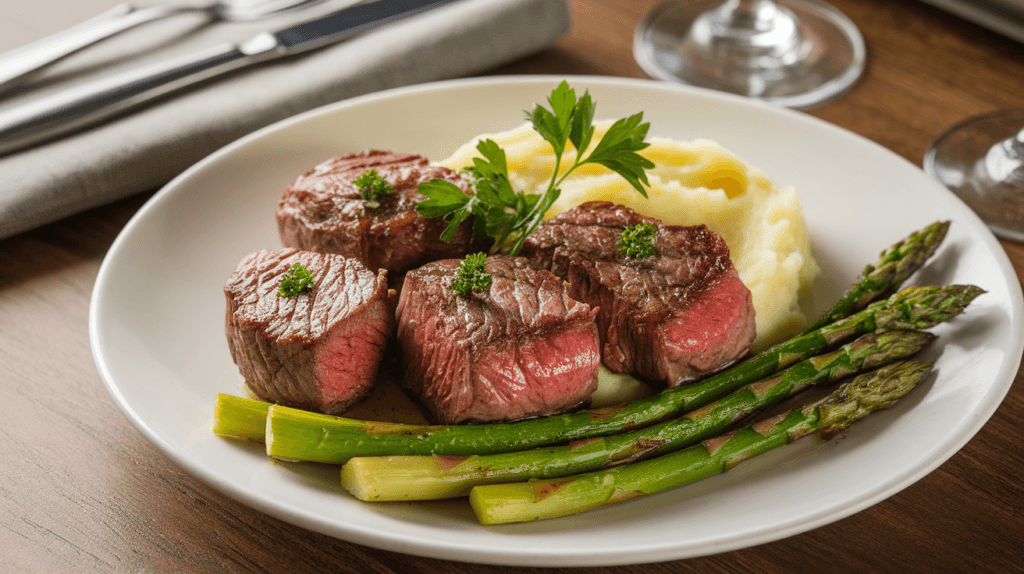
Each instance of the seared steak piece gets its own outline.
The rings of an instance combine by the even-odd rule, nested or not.
[[[551,273],[535,270],[523,259],[499,255],[488,257],[485,269],[493,277],[489,292],[473,291],[464,299],[451,290],[461,260],[443,260],[426,265],[407,274],[397,309],[398,325],[397,337],[406,364],[405,387],[425,405],[439,423],[508,421],[567,411],[588,400],[596,389],[600,356],[595,310],[567,295],[564,284]]]
[[[471,251],[471,221],[464,221],[450,244],[439,239],[447,224],[440,218],[424,218],[415,211],[415,203],[426,198],[416,191],[420,183],[435,178],[445,179],[467,191],[471,184],[455,172],[443,167],[432,167],[424,156],[372,150],[341,156],[326,161],[295,180],[286,190],[280,200],[277,212],[279,234],[283,245],[310,251],[338,254],[357,259],[371,270],[386,269],[396,276],[430,261],[463,256]],[[384,195],[377,199],[378,206],[367,205],[355,180],[372,169],[395,189],[395,193]]]
[[[356,260],[336,255],[321,254],[290,249],[260,251],[244,257],[224,287],[227,302],[226,333],[232,357],[252,393],[262,400],[330,414],[340,413],[363,396],[373,385],[385,345],[393,330],[393,293],[388,293],[386,272],[371,272]],[[279,296],[278,291],[283,277],[296,262],[305,266],[314,280],[310,291],[291,296]]]
[[[547,221],[527,238],[519,254],[567,281],[571,296],[601,310],[597,319],[601,334],[603,364],[613,372],[633,374],[648,381],[676,386],[729,364],[746,354],[756,334],[751,292],[741,282],[729,256],[728,248],[720,236],[702,225],[690,227],[666,225],[609,202],[588,202]],[[656,254],[638,261],[619,252],[618,242],[624,228],[647,221],[655,225]]]

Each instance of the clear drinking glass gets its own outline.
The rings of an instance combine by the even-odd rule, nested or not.
[[[864,73],[866,50],[863,39],[855,24],[839,11],[825,4],[811,0],[670,0],[653,9],[637,28],[634,37],[634,56],[643,70],[652,77],[738,94],[793,108],[812,107],[844,93]]]
[[[928,148],[924,160],[924,169],[957,195],[983,219],[998,237],[1024,243],[1024,110],[1004,110],[969,118],[951,127],[937,137]]]

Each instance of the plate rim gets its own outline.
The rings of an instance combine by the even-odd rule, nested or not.
[[[395,88],[335,102],[288,117],[237,139],[204,158],[167,183],[138,210],[119,233],[105,256],[95,281],[89,309],[89,335],[94,361],[106,387],[120,410],[151,444],[190,474],[224,494],[255,509],[295,525],[366,546],[441,559],[521,566],[613,565],[646,563],[701,556],[764,544],[817,528],[856,513],[894,495],[933,471],[964,447],[987,422],[1002,403],[1014,380],[1014,357],[997,374],[995,392],[983,412],[975,412],[972,425],[952,443],[947,455],[934,457],[901,480],[836,512],[826,512],[811,520],[796,520],[787,526],[756,537],[737,536],[721,541],[705,551],[678,552],[678,545],[667,543],[636,547],[627,554],[617,549],[592,548],[570,551],[535,550],[527,556],[510,548],[469,549],[454,543],[423,545],[422,541],[397,538],[386,538],[344,525],[342,537],[337,524],[326,524],[320,517],[238,487],[220,473],[197,464],[176,445],[165,442],[127,400],[114,379],[101,349],[100,330],[104,302],[101,287],[110,280],[112,262],[130,239],[136,227],[185,181],[212,164],[257,140],[277,132],[287,130],[310,119],[368,102],[401,97],[420,92],[440,91],[469,86],[512,84],[553,84],[564,79],[571,84],[604,84],[674,91],[687,96],[697,96],[740,103],[784,114],[790,118],[857,139],[920,171],[919,167],[890,150],[854,132],[801,112],[771,106],[741,97],[698,88],[643,79],[598,76],[534,74],[453,79]],[[984,230],[982,237],[998,262],[1002,273],[1011,278],[1017,276],[1005,251],[991,232],[977,220]],[[1009,282],[1011,309],[1019,316],[1023,305],[1020,282]],[[1012,343],[1019,356],[1024,348],[1024,325],[1015,320],[1011,326]],[[960,201],[947,190],[953,200]]]

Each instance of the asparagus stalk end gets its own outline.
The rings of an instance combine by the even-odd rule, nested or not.
[[[216,399],[214,415],[213,432],[224,437],[263,442],[265,437],[266,417],[271,403],[224,394],[218,394]]]

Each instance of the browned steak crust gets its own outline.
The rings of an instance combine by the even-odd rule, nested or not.
[[[277,211],[279,233],[283,245],[310,251],[339,254],[358,260],[371,270],[387,269],[393,277],[430,261],[461,256],[487,248],[472,243],[471,220],[464,221],[450,244],[439,239],[446,225],[442,218],[424,218],[415,211],[415,204],[426,197],[416,192],[419,184],[434,178],[446,179],[466,191],[470,190],[469,182],[448,168],[431,166],[426,158],[420,155],[370,150],[340,156],[326,161],[295,180],[281,197]],[[375,170],[396,189],[395,193],[382,196],[377,207],[368,207],[354,181],[369,170]]]
[[[597,387],[599,340],[592,308],[568,296],[564,284],[551,273],[535,270],[524,259],[495,255],[487,258],[486,269],[493,277],[489,292],[474,291],[466,298],[455,295],[451,287],[461,260],[445,260],[431,263],[408,273],[399,303],[397,336],[406,364],[405,385],[441,423],[506,421],[567,411],[588,400]]]
[[[720,236],[702,225],[690,227],[664,225],[611,202],[588,202],[543,223],[525,242],[520,254],[568,282],[571,296],[599,309],[598,322],[602,339],[602,361],[613,372],[630,373],[648,381],[675,386],[733,362],[747,352],[755,336],[754,313],[750,292],[741,282],[730,258],[728,248]],[[619,253],[618,242],[624,228],[647,221],[655,225],[657,254],[639,261]]]
[[[256,252],[243,259],[225,285],[226,309],[226,332],[232,357],[252,393],[263,400],[336,415],[361,398],[373,385],[386,342],[393,332],[393,293],[388,293],[386,272],[371,272],[356,260],[336,255],[312,253],[293,249],[276,249]],[[278,289],[283,276],[295,262],[304,265],[314,278],[311,290],[291,297],[278,296]]]

